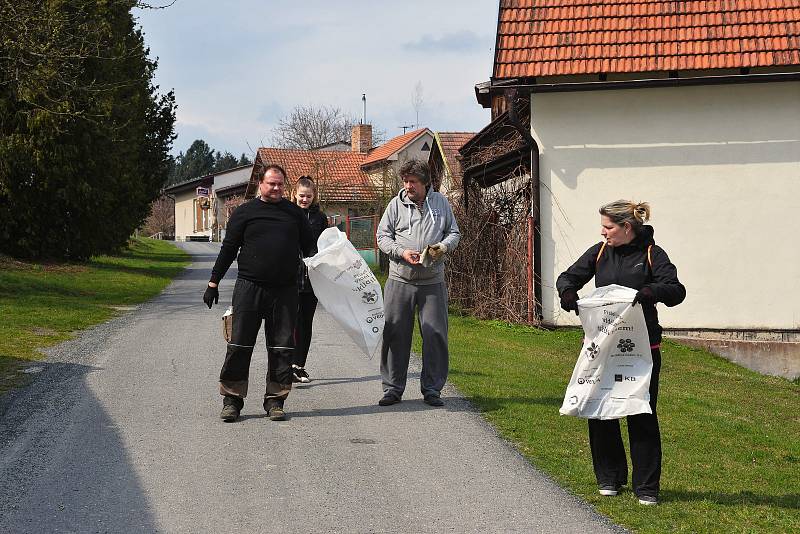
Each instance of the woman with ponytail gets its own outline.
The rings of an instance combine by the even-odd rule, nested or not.
[[[295,356],[292,368],[294,382],[308,383],[311,379],[305,368],[312,335],[313,319],[318,301],[313,291],[305,264],[301,264],[298,283],[299,299],[298,313],[295,331]],[[317,187],[312,178],[308,176],[302,176],[296,183],[293,195],[293,201],[302,209],[308,220],[311,227],[314,245],[314,252],[316,252],[316,244],[320,235],[328,226],[327,216],[319,209],[318,192]]]
[[[650,386],[650,405],[653,413],[627,416],[632,468],[632,488],[642,505],[658,504],[661,469],[661,441],[656,409],[661,361],[660,345],[662,329],[659,324],[656,303],[674,306],[684,301],[686,290],[677,278],[677,271],[664,250],[655,244],[653,227],[645,224],[650,218],[650,204],[620,200],[601,206],[599,211],[603,241],[589,248],[575,263],[559,276],[556,283],[562,309],[578,313],[578,291],[594,277],[596,287],[617,284],[638,290],[633,304],[641,304],[649,335],[653,364]],[[588,419],[589,437],[594,469],[601,496],[615,496],[627,481],[628,467],[618,420]]]

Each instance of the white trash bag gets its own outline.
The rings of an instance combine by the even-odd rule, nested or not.
[[[384,326],[384,307],[381,286],[367,263],[359,254],[343,232],[333,226],[323,231],[318,240],[318,253],[314,256],[303,260],[308,267],[309,277],[315,294],[319,301],[367,356],[371,358],[380,348]]]
[[[592,293],[578,301],[579,315],[585,334],[583,345],[565,394],[564,401],[560,409],[560,414],[595,419],[617,419],[628,415],[651,413],[649,389],[652,367],[652,357],[647,329],[641,305],[631,306],[637,291],[623,286],[611,285],[595,289]]]

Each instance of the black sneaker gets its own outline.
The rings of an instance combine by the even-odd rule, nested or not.
[[[311,381],[309,376],[307,372],[304,368],[294,364],[292,365],[293,377],[293,383],[308,383]]]
[[[440,407],[444,406],[444,401],[440,397],[436,395],[431,394],[424,396],[424,402],[430,406],[435,407]]]
[[[378,405],[383,406],[388,406],[396,404],[402,401],[400,398],[394,395],[386,394],[378,401]]]
[[[237,420],[244,403],[243,398],[232,396],[225,396],[223,400],[223,408],[220,414],[220,418],[225,422],[233,422]]]
[[[617,496],[619,491],[619,487],[612,485],[601,485],[599,488],[600,495],[605,496]]]
[[[643,505],[650,506],[658,505],[658,499],[656,496],[646,495],[639,495],[638,500],[639,504]]]

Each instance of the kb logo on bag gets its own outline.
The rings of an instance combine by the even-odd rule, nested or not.
[[[615,374],[615,382],[619,382],[628,381],[634,382],[636,381],[636,377],[629,376],[625,376],[620,374]]]

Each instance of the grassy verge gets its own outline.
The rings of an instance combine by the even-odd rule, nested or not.
[[[62,264],[41,264],[18,262],[4,257],[0,259],[0,375],[0,393],[21,383],[23,376],[17,371],[27,362],[41,358],[42,354],[39,349],[56,344],[72,337],[77,331],[107,320],[120,313],[126,307],[146,301],[159,293],[188,263],[188,256],[171,243],[146,239],[132,241],[129,248],[120,255],[97,257],[86,263]]]
[[[450,316],[451,381],[478,406],[488,420],[534,464],[616,522],[639,532],[800,532],[800,438],[800,386],[787,380],[763,376],[732,364],[709,353],[666,341],[662,349],[663,358],[658,405],[663,444],[662,504],[656,508],[640,506],[629,489],[616,498],[601,498],[597,493],[592,469],[585,421],[557,413],[581,344],[582,333],[576,330],[542,331],[531,328]],[[414,351],[422,349],[417,337]]]
[[[386,281],[388,277],[388,274],[384,274],[379,267],[374,265],[370,265],[371,270],[378,280],[382,288],[385,286]]]

